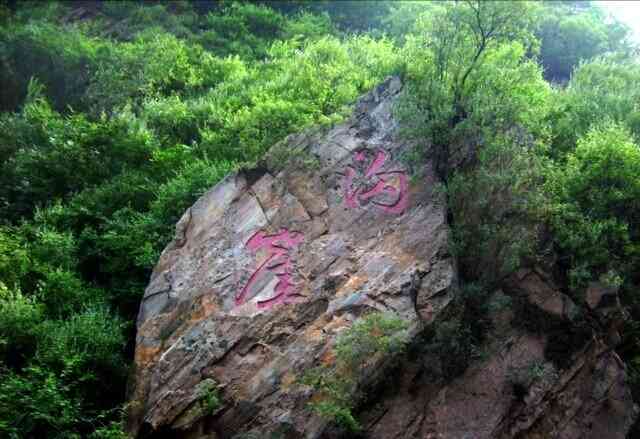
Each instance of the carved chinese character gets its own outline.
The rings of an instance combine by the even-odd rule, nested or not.
[[[396,214],[401,214],[408,206],[409,195],[408,190],[408,180],[405,170],[382,170],[387,159],[387,153],[383,151],[360,150],[354,154],[352,164],[347,166],[344,176],[344,199],[347,206],[351,208],[357,208],[371,204],[387,213]]]
[[[257,301],[257,307],[261,309],[270,308],[276,304],[283,303],[294,303],[299,296],[292,281],[294,269],[291,252],[299,246],[304,240],[303,234],[299,232],[291,232],[285,229],[276,234],[268,235],[262,231],[257,232],[247,241],[246,246],[254,255],[260,250],[265,250],[267,254],[265,259],[253,273],[244,287],[236,297],[236,305],[240,305],[268,288],[274,278],[276,283],[273,289],[273,296]]]

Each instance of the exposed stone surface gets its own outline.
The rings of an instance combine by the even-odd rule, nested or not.
[[[506,280],[505,285],[512,295],[521,297],[530,305],[538,309],[547,315],[560,320],[569,321],[573,320],[578,308],[571,299],[565,294],[561,292],[557,288],[545,273],[536,270],[526,269],[521,269]]]
[[[163,428],[192,430],[225,438],[247,431],[266,433],[287,427],[297,437],[320,437],[327,422],[308,411],[309,390],[295,381],[328,354],[338,333],[367,311],[393,312],[409,322],[412,333],[431,320],[448,304],[455,290],[456,272],[453,260],[448,253],[446,211],[433,171],[427,164],[418,184],[411,185],[398,157],[407,146],[397,140],[390,105],[402,88],[398,79],[391,79],[360,100],[351,119],[325,133],[308,133],[290,137],[284,144],[300,154],[314,155],[321,165],[309,171],[290,166],[231,175],[195,202],[178,223],[175,240],[165,249],[153,273],[139,312],[130,429],[141,436]],[[196,386],[209,377],[220,383],[225,405],[204,427]]]
[[[594,310],[599,308],[603,309],[620,306],[618,295],[618,288],[614,287],[606,286],[598,282],[591,282],[586,291],[585,300],[590,309]]]
[[[388,386],[393,391],[379,401],[377,410],[362,415],[367,423],[365,437],[373,439],[428,438],[488,438],[544,439],[549,438],[576,439],[625,438],[638,414],[626,382],[626,368],[618,356],[602,338],[595,336],[581,349],[573,353],[567,352],[569,366],[561,369],[545,355],[550,336],[532,333],[524,329],[511,309],[507,308],[492,315],[494,328],[482,348],[486,357],[470,367],[463,375],[448,383],[429,373],[429,364],[433,359],[425,356],[409,361],[397,380]],[[519,272],[512,280],[513,294],[524,293],[523,299],[553,319],[566,319],[566,297],[534,270]]]
[[[332,348],[339,334],[365,313],[376,310],[393,313],[408,321],[411,337],[442,321],[457,292],[457,268],[449,250],[446,207],[432,161],[425,164],[420,177],[411,181],[398,157],[410,146],[398,140],[391,107],[402,88],[399,79],[390,79],[360,100],[351,118],[335,128],[291,136],[278,146],[259,169],[232,174],[200,198],[179,220],[174,240],[165,249],[153,273],[140,308],[129,409],[129,430],[134,436],[199,439],[256,438],[334,438],[340,434],[307,408],[312,392],[297,381],[309,367],[333,362]],[[493,327],[482,349],[488,354],[448,384],[428,371],[432,358],[425,354],[406,360],[395,374],[386,374],[394,385],[360,413],[364,438],[623,438],[637,414],[625,382],[625,367],[613,350],[616,340],[567,329],[577,325],[578,306],[541,271],[523,270],[509,277],[493,299],[518,301],[521,307],[507,307],[493,315]],[[224,406],[209,414],[202,409],[200,388],[207,379],[219,383]],[[522,324],[522,309],[549,323],[554,331],[570,331],[564,346],[555,337]],[[359,382],[375,385],[375,377],[385,377],[383,359],[371,359]],[[593,318],[616,334],[619,323],[617,308],[608,312],[606,321],[595,310]],[[600,289],[585,298],[592,308],[602,307]],[[279,159],[274,151],[293,151],[293,161]],[[300,167],[301,158],[312,158],[319,166]],[[558,347],[568,349],[562,362],[556,361]]]

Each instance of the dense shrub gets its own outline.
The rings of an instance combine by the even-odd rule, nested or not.
[[[399,112],[407,133],[432,147],[431,152],[434,156],[438,170],[443,177],[449,173],[451,147],[457,142],[456,134],[460,129],[476,131],[503,128],[494,125],[501,123],[508,125],[508,121],[501,121],[501,117],[510,116],[513,109],[505,105],[510,100],[524,118],[523,108],[528,90],[536,81],[536,65],[528,69],[523,58],[523,49],[535,41],[532,31],[533,25],[533,4],[521,2],[467,2],[441,4],[422,13],[417,19],[404,47],[403,57],[406,61],[407,88]],[[510,85],[505,70],[509,70],[517,76],[522,76],[524,87]],[[520,102],[516,101],[517,92],[525,92]],[[496,122],[485,127],[479,126],[477,122]],[[494,101],[490,98],[484,98],[484,92],[492,97],[498,105],[490,108]],[[508,43],[514,44],[510,49],[505,48]],[[516,90],[516,97],[510,94]]]
[[[0,283],[0,357],[4,363],[15,367],[21,365],[34,353],[37,337],[35,331],[43,316],[43,307],[33,298],[26,297],[18,290],[13,290]]]
[[[354,322],[352,326],[339,335],[335,345],[335,364],[329,366],[323,365],[307,371],[300,381],[304,384],[311,386],[317,396],[309,405],[320,416],[332,421],[341,427],[349,431],[358,431],[361,427],[353,415],[352,410],[357,404],[358,400],[357,394],[358,380],[362,369],[372,365],[372,361],[381,361],[383,356],[393,356],[402,352],[407,342],[407,322],[393,314],[375,312],[366,315]]]
[[[129,114],[122,112],[109,119],[104,118],[94,121],[81,114],[62,115],[52,109],[44,98],[38,95],[31,95],[23,109],[18,113],[3,116],[0,122],[2,129],[0,141],[10,146],[0,151],[2,155],[0,200],[4,203],[0,207],[3,217],[14,221],[21,217],[29,217],[35,206],[44,205],[57,198],[66,198],[76,191],[103,183],[129,167],[139,167],[150,158],[154,145],[150,133]]]
[[[640,261],[640,148],[634,143],[630,133],[619,125],[610,123],[599,127],[595,127],[579,140],[576,149],[568,154],[566,166],[551,170],[548,185],[553,201],[553,224],[556,238],[570,264],[574,288],[584,286],[584,282],[609,271],[617,273],[637,273]]]
[[[449,179],[448,188],[450,206],[454,214],[453,249],[461,264],[461,268],[467,280],[481,281],[489,285],[495,285],[505,276],[515,271],[525,258],[531,259],[536,251],[540,220],[546,203],[541,188],[542,181],[541,176],[544,161],[532,145],[518,138],[517,133],[509,133],[503,136],[492,139],[481,146],[476,165],[473,169],[457,173]]]
[[[80,109],[83,95],[90,81],[90,73],[89,68],[95,60],[98,51],[104,44],[83,34],[80,30],[70,26],[65,26],[61,29],[59,25],[44,21],[33,20],[25,25],[12,23],[0,29],[0,81],[3,85],[0,94],[0,110],[6,111],[16,109],[22,102],[27,93],[28,81],[34,76],[45,85],[54,107],[59,110],[64,110],[69,106]]]
[[[80,438],[84,421],[80,402],[63,382],[63,378],[54,372],[38,366],[26,368],[21,375],[9,370],[0,370],[0,433],[11,439],[17,439],[26,437]]]
[[[640,66],[637,61],[623,57],[610,55],[585,62],[577,68],[565,91],[557,94],[556,105],[553,115],[553,155],[561,158],[565,154],[575,148],[578,139],[584,136],[595,125],[601,124],[605,119],[624,124],[633,135],[636,141],[640,140]]]
[[[545,71],[545,77],[551,80],[562,82],[569,80],[573,70],[580,62],[608,52],[622,51],[627,52],[631,50],[628,38],[630,34],[630,29],[617,20],[607,18],[604,11],[589,2],[548,2],[543,5],[538,26],[536,33],[541,42],[540,49],[540,59]]]

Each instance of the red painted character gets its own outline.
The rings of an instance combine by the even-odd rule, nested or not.
[[[248,293],[260,278],[269,271],[279,279],[274,289],[275,295],[268,299],[256,302],[259,309],[270,308],[277,303],[293,303],[298,295],[295,291],[292,279],[294,266],[291,260],[290,251],[299,246],[304,240],[303,234],[299,232],[290,232],[285,229],[276,234],[268,235],[262,231],[256,233],[246,242],[246,246],[253,254],[262,249],[267,250],[268,255],[264,262],[255,270],[242,290],[236,297],[236,305],[241,305],[248,300]]]
[[[388,213],[395,214],[401,214],[408,206],[409,195],[408,190],[408,179],[406,173],[400,170],[386,171],[380,171],[387,159],[387,154],[381,150],[377,151],[367,168],[367,150],[362,150],[355,153],[353,164],[347,167],[344,182],[344,196],[346,205],[351,208],[357,208],[370,203]]]

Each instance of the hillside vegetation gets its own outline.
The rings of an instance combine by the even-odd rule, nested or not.
[[[564,284],[565,291],[579,302],[589,282],[599,280],[619,289],[632,318],[627,322],[620,351],[627,363],[636,398],[640,402],[640,63],[627,28],[587,2],[335,2],[327,1],[231,2],[0,2],[0,436],[12,438],[124,438],[122,412],[138,307],[151,270],[183,212],[205,191],[233,170],[254,165],[270,146],[292,133],[314,126],[329,126],[347,117],[355,100],[390,75],[399,75],[404,81],[404,94],[395,110],[406,136],[420,145],[405,161],[410,170],[426,158],[434,159],[446,186],[460,268],[468,291],[461,306],[482,316],[483,295],[523,264],[548,266]],[[481,338],[482,323],[462,321],[451,337]],[[460,348],[454,361],[464,364],[469,353]]]

